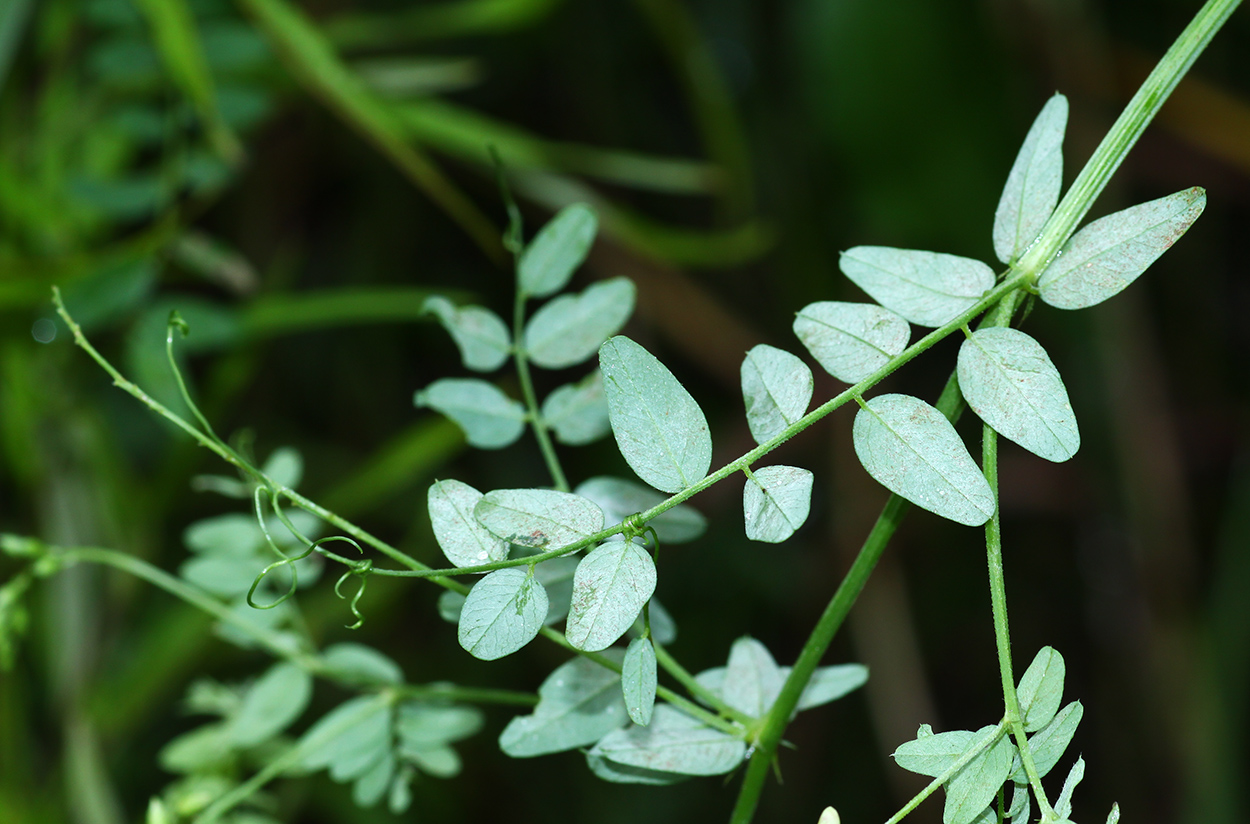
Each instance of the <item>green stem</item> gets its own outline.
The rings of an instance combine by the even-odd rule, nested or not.
[[[911,505],[899,496],[892,494],[885,507],[852,565],[812,631],[774,704],[758,737],[755,751],[750,761],[730,820],[732,824],[748,824],[752,819],[777,748],[798,700],[833,638],[845,619],[898,525]]]
[[[972,760],[997,742],[1005,733],[1005,726],[1001,723],[979,742],[977,746],[962,754],[948,769],[938,776],[888,820],[885,824],[897,824],[939,788],[950,780],[965,766]]]
[[[745,726],[757,723],[756,719],[730,706],[718,695],[701,684],[660,644],[652,637],[652,645],[656,655],[657,663],[686,689],[691,695],[716,709],[721,714]]]
[[[527,352],[524,343],[524,330],[526,297],[523,291],[518,287],[514,304],[513,343],[514,359],[521,389],[535,436],[556,489],[562,492],[569,492],[570,488],[550,438],[546,420],[542,416],[535,392],[528,364]]]
[[[1010,637],[1001,544],[1001,525],[998,509],[985,526],[987,557],[995,639],[1005,708],[1003,723],[1009,728],[1015,740],[1028,778],[1042,813],[1042,822],[1057,820],[1058,817],[1048,801],[1031,753],[1019,707],[1010,648]],[[997,433],[986,424],[983,428],[983,470],[987,481],[997,500]]]
[[[321,668],[319,660],[312,653],[292,649],[271,632],[246,620],[222,603],[178,578],[142,560],[115,550],[93,547],[76,547],[68,548],[48,546],[47,550],[67,564],[82,562],[96,563],[119,569],[144,580],[242,632],[253,639],[276,657],[290,661],[310,672],[318,672]]]
[[[433,684],[431,685],[404,685],[395,688],[396,693],[403,698],[427,700],[442,700],[474,704],[490,704],[514,706],[533,707],[538,703],[538,696],[532,693],[501,689],[465,687],[449,684]]]
[[[1075,230],[1129,152],[1176,86],[1235,9],[1240,5],[1241,0],[1208,0],[1178,37],[1131,99],[1070,187],[1034,243],[1024,254],[1016,266],[1018,270],[1040,273],[1055,256]]]

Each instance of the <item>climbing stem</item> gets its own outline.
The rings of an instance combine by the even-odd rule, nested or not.
[[[513,332],[513,346],[514,360],[522,394],[534,434],[556,489],[563,492],[570,492],[570,487],[552,443],[546,421],[542,415],[533,385],[524,340],[526,295],[518,287],[514,303]]]
[[[1054,821],[1057,817],[1046,796],[1031,753],[1020,710],[1012,663],[1005,582],[1002,556],[1000,515],[997,509],[985,526],[989,580],[995,641],[1005,707],[1004,722],[1014,738],[1031,787],[1041,809],[1043,822]],[[997,499],[997,433],[986,424],[983,428],[982,458],[983,469],[987,482]]]

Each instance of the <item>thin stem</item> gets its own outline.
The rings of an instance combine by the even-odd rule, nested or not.
[[[652,637],[652,643],[656,656],[657,663],[686,689],[691,695],[716,709],[720,713],[744,725],[756,724],[756,719],[730,706],[718,695],[701,684],[660,644]]]
[[[949,781],[965,766],[972,760],[1001,739],[1005,732],[1004,724],[1000,722],[995,729],[979,742],[977,746],[962,754],[948,769],[938,776],[902,808],[887,820],[886,824],[896,824],[913,811],[940,787]]]
[[[1010,650],[1010,637],[1001,544],[1001,528],[999,511],[997,509],[986,525],[987,563],[989,574],[995,640],[1005,707],[1004,722],[1015,739],[1028,778],[1042,813],[1042,821],[1055,821],[1058,817],[1048,801],[1031,753],[1020,711]],[[997,500],[997,433],[986,424],[983,428],[982,464],[986,479]]]
[[[403,698],[430,700],[443,700],[473,704],[494,704],[498,705],[532,707],[538,703],[538,696],[532,693],[501,689],[464,687],[451,684],[433,684],[431,685],[405,685],[394,688],[396,693]]]
[[[93,547],[58,547],[49,545],[46,549],[68,564],[83,562],[102,564],[127,572],[152,584],[249,636],[275,656],[292,662],[310,672],[320,672],[320,664],[316,656],[306,651],[294,650],[276,635],[260,625],[251,623],[222,603],[176,577],[136,557],[112,549]]]
[[[546,421],[542,416],[535,392],[528,364],[528,356],[524,343],[524,329],[526,297],[522,289],[517,288],[514,304],[513,340],[514,359],[520,386],[534,434],[556,489],[563,492],[569,492],[570,488],[550,438]]]
[[[1176,86],[1235,9],[1240,5],[1241,0],[1208,0],[1178,37],[1137,91],[1082,169],[1036,240],[1017,263],[1017,269],[1039,274],[1055,256],[1075,230],[1129,152]]]
[[[249,778],[218,798],[193,820],[193,824],[210,824],[255,794],[271,781],[277,778],[290,769],[298,765],[304,756],[301,746],[293,745],[281,755],[269,762],[260,770]]]

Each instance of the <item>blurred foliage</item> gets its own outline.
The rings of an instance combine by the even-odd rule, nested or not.
[[[836,251],[863,242],[932,249],[990,259],[990,221],[1003,177],[1033,112],[1058,87],[1073,101],[1067,169],[1073,175],[1122,103],[1198,4],[1149,0],[948,2],[841,0],[561,3],[556,0],[463,0],[434,3],[260,0],[4,0],[0,23],[0,530],[121,549],[171,570],[187,560],[179,537],[187,523],[236,508],[196,489],[221,468],[115,389],[70,343],[47,301],[53,283],[101,347],[154,396],[179,406],[161,345],[171,307],[191,324],[185,350],[204,410],[220,431],[261,454],[292,445],[305,455],[305,490],[423,559],[434,558],[423,494],[433,477],[463,477],[482,489],[540,483],[543,462],[530,444],[491,454],[465,452],[453,429],[411,405],[412,390],[459,369],[448,341],[418,310],[428,293],[470,296],[499,310],[508,304],[499,235],[504,221],[489,150],[495,148],[532,227],[569,201],[593,202],[604,228],[587,276],[631,275],[639,284],[639,316],[628,331],[673,365],[709,412],[719,462],[750,446],[736,387],[740,353],[761,340],[789,347],[792,311],[812,299],[859,299],[836,273]],[[1119,801],[1128,821],[1230,823],[1244,818],[1250,760],[1250,393],[1250,270],[1237,249],[1250,224],[1250,20],[1243,9],[1185,81],[1105,196],[1103,212],[1198,183],[1209,190],[1207,215],[1125,298],[1077,315],[1038,310],[1028,321],[1062,370],[1087,433],[1085,450],[1066,465],[1044,465],[1004,444],[1001,469],[1008,580],[1019,658],[1047,643],[1063,650],[1088,719],[1076,742],[1090,764],[1083,797],[1094,811]],[[268,659],[215,641],[203,616],[134,580],[78,567],[32,590],[28,636],[0,683],[0,822],[104,824],[135,820],[172,777],[154,768],[161,746],[190,727],[177,701],[197,673],[231,680],[264,670]],[[766,792],[760,821],[806,821],[833,802],[847,821],[885,817],[915,787],[884,757],[922,722],[959,727],[996,705],[997,679],[978,534],[918,513],[898,536],[835,651],[872,667],[867,693],[805,717],[783,762],[785,790]],[[740,537],[737,489],[725,484],[698,498],[713,535],[666,560],[660,594],[683,629],[675,652],[694,670],[720,662],[733,638],[748,632],[792,657],[884,499],[850,455],[848,413],[784,450],[818,476],[812,521],[791,541],[764,554]],[[598,783],[573,754],[522,762],[503,758],[493,739],[509,715],[489,709],[484,733],[465,743],[462,775],[414,784],[421,821],[496,821],[503,797],[517,820],[563,819],[598,822],[723,820],[731,794],[714,781],[644,789]],[[307,603],[318,639],[372,643],[420,677],[532,690],[561,655],[538,649],[486,666],[462,653],[427,587],[378,581],[361,604],[369,621],[354,635],[324,581]],[[356,810],[345,787],[314,778],[276,784],[273,807],[287,822],[385,822],[386,812]],[[935,397],[955,353],[941,348],[889,383]],[[608,443],[567,457],[574,479],[624,465]]]

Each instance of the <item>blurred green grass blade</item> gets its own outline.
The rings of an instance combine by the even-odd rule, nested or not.
[[[132,735],[133,731],[165,713],[170,702],[191,676],[204,669],[204,659],[212,650],[206,643],[210,638],[211,620],[209,616],[182,603],[164,604],[153,610],[125,641],[125,654],[113,665],[104,670],[100,679],[93,687],[88,703],[88,714],[101,733],[110,738]]]
[[[338,47],[351,49],[358,48],[377,49],[407,44],[418,41],[473,35],[506,33],[533,24],[547,16],[563,0],[462,0],[422,6],[399,14],[348,14],[329,22],[326,27],[327,34]]]
[[[465,440],[458,426],[446,418],[439,417],[426,419],[409,427],[384,444],[355,471],[319,497],[326,507],[344,517],[353,518],[362,513],[370,512],[409,489],[418,481],[426,479],[453,457],[465,449]]]
[[[440,295],[458,302],[468,297],[461,291],[400,287],[329,289],[308,293],[263,295],[250,302],[242,313],[242,328],[246,337],[267,337],[365,323],[412,321],[433,322],[433,316],[423,314],[424,300],[434,295]]]
[[[456,222],[494,262],[503,263],[505,259],[499,231],[466,195],[457,188],[425,154],[408,143],[401,128],[384,105],[368,91],[363,81],[342,62],[334,48],[312,22],[297,8],[283,0],[238,0],[269,39],[279,55],[306,90],[371,143]]]
[[[637,5],[651,25],[655,35],[667,53],[671,65],[683,87],[709,158],[726,173],[727,180],[722,192],[725,217],[741,219],[752,212],[754,198],[750,150],[731,89],[708,43],[699,30],[698,23],[687,4],[678,0],[636,0]]]
[[[486,147],[496,147],[505,166],[510,169],[528,169],[580,174],[631,187],[675,194],[704,194],[716,190],[723,179],[717,168],[701,161],[656,157],[634,152],[603,149],[583,145],[546,140],[517,127],[463,107],[435,98],[396,104],[392,111],[412,138],[455,157],[494,169]]]
[[[186,0],[137,0],[137,5],[146,17],[151,28],[155,43],[167,70],[174,81],[190,100],[204,124],[210,142],[217,154],[227,163],[233,165],[241,160],[243,152],[241,144],[222,118],[217,105],[216,89],[200,39],[194,15]]]
[[[601,232],[654,259],[674,264],[710,268],[738,265],[758,258],[770,248],[774,240],[774,232],[768,224],[758,220],[750,220],[725,229],[708,230],[690,229],[660,223],[606,200],[593,189],[571,178],[543,172],[525,172],[511,175],[514,188],[529,198],[554,210],[575,202],[590,203],[599,215]]]
[[[2,90],[22,40],[22,36],[30,16],[32,0],[4,0],[0,5],[0,90]]]

